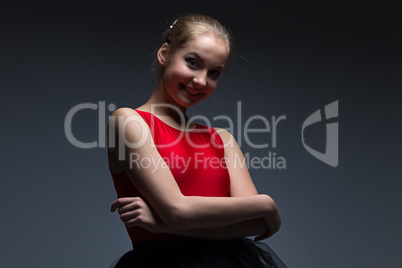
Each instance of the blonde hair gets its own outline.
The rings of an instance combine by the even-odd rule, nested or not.
[[[207,15],[193,14],[187,14],[177,18],[163,34],[163,43],[168,43],[171,54],[172,53],[181,48],[188,42],[196,37],[201,35],[212,34],[226,42],[228,52],[229,52],[226,64],[230,64],[234,56],[234,47],[231,34],[222,24],[215,19]],[[156,60],[153,70],[158,77],[164,72],[163,67],[158,65]]]

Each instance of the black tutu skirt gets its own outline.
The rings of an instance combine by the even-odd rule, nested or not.
[[[237,239],[227,240],[221,241],[197,239],[173,240],[169,240],[146,242],[137,242],[133,243],[133,250],[129,251],[111,265],[110,268],[158,267],[197,268],[240,268],[277,267],[281,268],[286,266],[267,244],[255,241],[248,238],[241,238]]]

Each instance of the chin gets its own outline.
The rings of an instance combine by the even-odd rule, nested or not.
[[[199,101],[195,102],[190,102],[182,100],[180,103],[181,106],[188,108],[193,106],[197,104],[198,102],[199,104]]]
[[[193,106],[201,102],[204,99],[196,100],[189,100],[185,98],[180,98],[178,103],[180,106],[188,108]]]

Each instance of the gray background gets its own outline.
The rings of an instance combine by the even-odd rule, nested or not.
[[[401,215],[401,107],[401,75],[400,9],[394,1],[339,2],[267,1],[263,4],[256,2],[175,1],[136,3],[132,1],[71,1],[64,3],[40,1],[1,1],[1,118],[1,186],[0,190],[1,218],[0,239],[1,267],[105,267],[130,248],[130,241],[117,214],[109,213],[109,207],[116,197],[107,165],[105,148],[79,149],[69,143],[64,133],[64,119],[68,111],[76,104],[104,102],[109,105],[136,107],[146,101],[153,89],[151,67],[154,51],[160,43],[160,35],[179,14],[195,12],[207,14],[216,18],[233,31],[236,47],[236,57],[231,70],[224,75],[214,96],[189,110],[190,115],[201,114],[211,119],[216,115],[223,114],[236,118],[236,102],[242,101],[243,119],[259,113],[267,117],[284,115],[288,118],[279,124],[277,148],[255,150],[243,142],[242,151],[261,158],[272,151],[286,159],[287,169],[249,169],[259,191],[273,196],[280,209],[284,224],[278,234],[266,240],[289,267],[401,267]],[[311,156],[301,144],[301,125],[310,114],[334,100],[339,100],[339,167],[333,168]],[[98,139],[98,111],[84,110],[73,119],[73,131],[78,140],[90,142]],[[307,143],[313,148],[323,150],[325,142],[325,123],[310,128],[306,133]],[[271,134],[253,134],[252,139],[257,143],[270,142]],[[228,127],[217,120],[215,126]]]

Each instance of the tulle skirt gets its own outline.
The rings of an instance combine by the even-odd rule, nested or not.
[[[133,243],[133,249],[124,254],[121,258],[117,259],[109,268],[158,267],[197,268],[242,268],[277,267],[281,268],[286,266],[268,245],[262,242],[257,242],[248,238],[241,238],[237,239],[227,240],[222,241],[198,239],[172,240]]]

